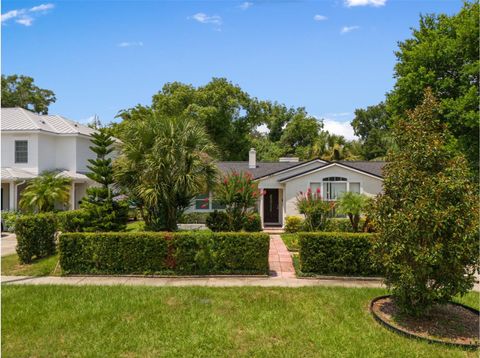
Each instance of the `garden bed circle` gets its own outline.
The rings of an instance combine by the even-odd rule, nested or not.
[[[384,319],[374,310],[374,306],[377,301],[388,298],[392,298],[392,295],[383,295],[373,299],[370,303],[369,307],[370,311],[373,316],[375,320],[385,327],[399,334],[407,337],[425,341],[432,343],[455,347],[460,347],[466,349],[476,349],[480,348],[480,344],[459,343],[441,340],[417,335],[411,332],[394,325]],[[479,316],[480,312],[475,309],[457,302],[449,302],[449,304],[461,307]]]

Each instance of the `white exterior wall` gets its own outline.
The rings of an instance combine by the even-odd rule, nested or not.
[[[76,171],[83,172],[88,171],[87,165],[89,164],[87,159],[92,159],[96,158],[96,154],[88,148],[92,145],[90,138],[78,137],[76,139]]]
[[[63,137],[59,135],[56,139],[56,168],[68,170],[72,171],[76,171],[77,166],[76,163],[76,138],[72,136],[67,136]]]
[[[285,210],[286,216],[295,215],[299,215],[296,205],[297,200],[296,198],[299,192],[305,192],[310,187],[310,183],[322,182],[323,178],[335,176],[338,176],[347,178],[347,182],[356,182],[360,183],[360,192],[366,195],[374,196],[382,191],[382,185],[383,181],[379,178],[375,177],[338,166],[333,166],[323,170],[293,179],[285,183]]]
[[[2,167],[8,167],[21,169],[29,171],[33,173],[38,174],[38,134],[18,133],[2,133],[1,138],[1,150],[2,148],[1,158],[2,162],[1,163]],[[28,140],[28,163],[15,163],[15,140]]]
[[[56,169],[56,140],[55,136],[42,133],[38,135],[38,172],[40,173],[47,170],[52,170]]]

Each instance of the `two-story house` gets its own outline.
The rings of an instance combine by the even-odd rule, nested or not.
[[[91,144],[90,135],[95,131],[88,127],[70,120],[58,115],[40,115],[21,108],[2,108],[0,124],[1,132],[1,210],[17,210],[21,193],[28,181],[45,171],[55,170],[61,175],[72,178],[72,185],[70,195],[70,209],[79,208],[79,202],[85,195],[87,187],[94,184],[85,174],[88,170],[88,159],[94,158],[95,154],[88,148]]]

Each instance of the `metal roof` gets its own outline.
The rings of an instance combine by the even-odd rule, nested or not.
[[[57,134],[76,135],[83,135],[90,136],[96,130],[58,115],[41,115],[16,106],[15,108],[1,108],[0,127],[1,131],[24,131],[28,132],[33,131],[42,131]]]

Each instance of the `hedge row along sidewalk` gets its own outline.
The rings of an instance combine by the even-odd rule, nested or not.
[[[232,274],[253,275],[257,274],[266,275],[268,271],[269,235],[261,233],[219,233],[197,232],[175,233],[153,232],[138,232],[136,233],[70,233],[62,234],[59,239],[60,266],[65,274],[150,274],[183,275]]]
[[[382,276],[380,270],[374,266],[371,258],[372,240],[375,234],[334,232],[318,232],[314,233],[298,233],[299,247],[300,268],[302,272],[307,274],[359,276]]]

